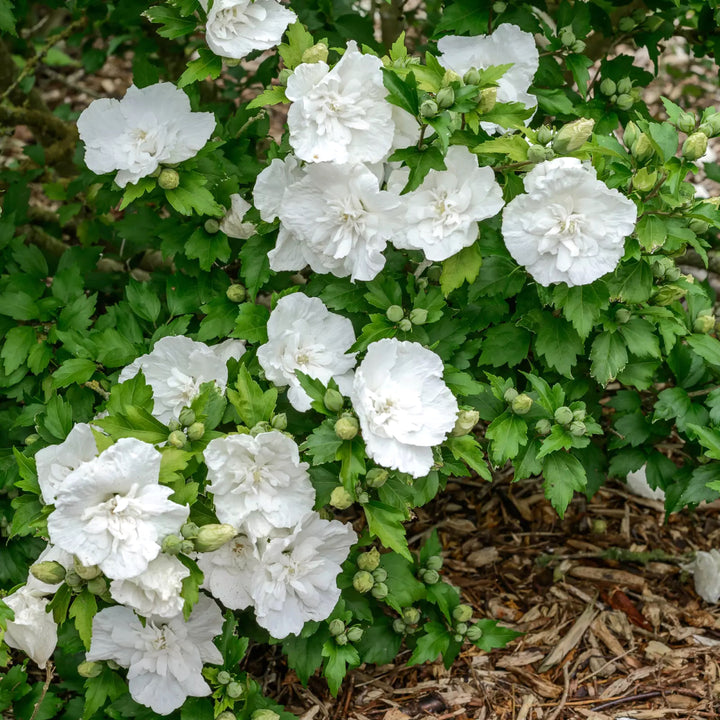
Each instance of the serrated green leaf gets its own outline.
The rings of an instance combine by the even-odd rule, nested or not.
[[[486,430],[486,438],[493,441],[489,447],[489,454],[494,465],[501,465],[517,456],[520,448],[527,443],[527,425],[525,421],[508,410],[493,420]]]
[[[290,102],[287,98],[285,92],[285,87],[280,85],[272,86],[266,88],[247,105],[247,109],[250,110],[282,103],[286,104]]]
[[[571,322],[581,339],[586,339],[599,318],[601,310],[607,308],[609,303],[609,293],[605,284],[601,280],[591,284],[569,287],[563,283],[556,286],[553,291],[553,302],[556,308],[561,309],[565,318]]]
[[[540,315],[536,331],[534,347],[535,351],[544,357],[549,367],[555,370],[566,377],[572,377],[572,369],[577,362],[577,356],[584,352],[584,344],[570,323],[549,313],[545,312]]]
[[[19,326],[10,329],[5,335],[5,338],[0,355],[3,361],[6,374],[10,374],[24,363],[34,345],[37,344],[37,340],[34,328],[27,326]]]
[[[229,401],[236,409],[240,417],[247,427],[251,428],[259,422],[270,420],[275,409],[278,391],[274,387],[264,391],[261,387],[251,376],[245,365],[239,365],[235,389],[229,387],[227,391]]]
[[[551,454],[545,457],[542,464],[544,481],[543,486],[545,495],[562,519],[575,491],[582,492],[586,486],[587,480],[585,469],[577,458],[570,454],[562,451]]]
[[[511,641],[523,634],[523,633],[499,625],[496,621],[489,619],[481,619],[474,624],[482,630],[482,636],[473,643],[484,652],[489,652],[494,649],[506,647]]]
[[[406,665],[410,666],[430,662],[434,662],[439,656],[444,654],[449,647],[452,636],[445,626],[437,622],[430,622],[423,625],[423,634],[417,636],[417,644]]]
[[[593,342],[590,353],[591,367],[591,374],[601,385],[605,385],[610,381],[616,378],[618,374],[627,365],[628,357],[625,341],[619,333],[606,331],[597,336]]]
[[[263,343],[267,342],[267,323],[270,315],[269,311],[266,307],[252,303],[244,303],[240,305],[232,337],[244,339],[254,343]]]
[[[278,51],[284,62],[285,66],[291,70],[301,64],[303,52],[313,46],[314,42],[312,35],[306,30],[304,25],[298,21],[292,24],[288,27],[286,32],[287,42],[278,45]]]
[[[222,70],[222,58],[216,55],[208,48],[198,48],[199,57],[189,62],[186,69],[178,80],[177,87],[182,88],[193,83],[204,80],[208,78],[212,80],[216,79],[220,74]]]
[[[52,375],[54,388],[60,388],[67,387],[75,383],[80,384],[87,382],[96,371],[96,363],[91,360],[78,358],[65,361]]]
[[[402,511],[375,501],[371,501],[363,506],[368,524],[368,529],[372,535],[378,537],[384,546],[393,550],[411,562],[412,558],[407,545],[407,540],[403,523],[406,515]]]
[[[97,611],[97,602],[95,597],[89,590],[84,589],[80,594],[76,596],[69,610],[69,617],[74,620],[75,627],[86,649],[89,650],[92,636],[92,621]]]
[[[326,659],[323,669],[323,674],[327,681],[331,694],[336,696],[347,672],[347,666],[354,667],[360,664],[360,658],[358,652],[354,646],[350,644],[339,646],[333,638],[326,641],[322,649],[322,654]]]
[[[477,277],[483,262],[481,253],[476,243],[475,243],[449,258],[442,263],[442,270],[440,278],[440,283],[443,294],[447,297],[452,291],[460,287],[466,282],[473,283]]]

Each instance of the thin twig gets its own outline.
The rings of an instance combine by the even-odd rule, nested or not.
[[[623,697],[608,701],[592,707],[591,710],[596,711],[612,707],[632,701],[649,699],[663,695],[661,691],[652,691]]]
[[[54,665],[49,661],[46,662],[46,676],[40,696],[34,707],[32,715],[30,716],[29,720],[34,720],[37,714],[49,688],[54,672]]]
[[[555,720],[560,714],[564,708],[568,698],[570,681],[568,666],[566,662],[563,666],[564,688],[563,693],[557,706],[553,712],[548,715],[548,720]]]

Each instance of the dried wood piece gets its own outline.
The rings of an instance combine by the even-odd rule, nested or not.
[[[582,614],[564,637],[548,655],[538,669],[538,672],[542,673],[560,663],[565,656],[577,645],[589,627],[596,616],[597,612],[594,607],[594,599],[585,609]]]
[[[561,697],[563,689],[547,680],[532,672],[515,667],[511,667],[510,671],[537,692],[541,697],[555,699]]]
[[[644,589],[646,582],[644,578],[629,572],[612,568],[602,568],[590,566],[576,566],[569,569],[569,574],[574,577],[587,580],[612,584],[640,591]]]

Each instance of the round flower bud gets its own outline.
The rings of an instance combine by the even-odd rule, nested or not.
[[[175,430],[169,434],[168,439],[168,443],[176,448],[181,449],[185,447],[187,443],[187,438],[185,434],[182,430]]]
[[[551,423],[548,419],[542,418],[536,422],[535,427],[536,432],[541,435],[548,435],[551,431],[552,427]]]
[[[695,319],[693,326],[693,331],[696,333],[709,333],[715,328],[715,317],[711,315],[700,315]]]
[[[182,427],[179,421],[175,419],[173,419],[168,422],[167,426],[168,428],[171,432],[180,429]]]
[[[188,427],[187,432],[187,437],[192,441],[197,441],[201,439],[205,433],[205,425],[201,422],[196,422]]]
[[[225,685],[229,684],[232,680],[232,675],[228,672],[222,669],[217,676],[217,682],[220,684]]]
[[[409,318],[412,324],[417,325],[423,325],[427,321],[428,313],[427,309],[421,308],[415,308],[409,313]]]
[[[451,432],[451,436],[456,437],[461,437],[470,433],[475,426],[479,421],[479,411],[473,409],[471,410],[464,409],[459,411],[454,428]]]
[[[380,561],[380,553],[374,546],[372,549],[366,552],[362,553],[358,556],[357,564],[359,569],[369,571],[371,572],[378,568]]]
[[[622,325],[627,323],[631,319],[632,315],[631,311],[625,308],[621,308],[616,311],[615,316],[615,321],[618,325]]]
[[[630,93],[632,89],[632,80],[628,77],[624,77],[617,82],[617,90],[618,94]]]
[[[319,42],[304,51],[301,58],[301,63],[311,63],[324,62],[327,60],[329,51],[328,47],[324,42]]]
[[[98,677],[102,672],[104,663],[92,661],[84,661],[77,666],[77,671],[80,676],[86,678],[93,678]]]
[[[539,163],[545,161],[545,149],[542,145],[537,144],[531,145],[528,149],[527,158],[529,162],[535,163]]]
[[[54,561],[43,561],[33,564],[30,568],[30,573],[36,578],[42,582],[53,585],[64,581],[66,574],[66,569],[61,563]]]
[[[568,425],[572,422],[573,418],[573,411],[569,407],[565,406],[561,406],[555,410],[554,417],[555,422],[561,425]]]
[[[364,632],[362,628],[355,626],[356,627],[349,628],[346,634],[348,639],[352,643],[357,642],[361,640],[363,636]]]
[[[690,161],[697,160],[703,156],[707,150],[708,138],[705,134],[699,132],[695,132],[688,137],[683,144],[682,149],[682,157]]]
[[[438,555],[434,555],[429,558],[426,563],[426,568],[429,570],[437,571],[441,569],[443,565],[443,560],[442,556]]]
[[[604,78],[600,85],[600,90],[604,95],[610,96],[616,93],[617,89],[616,83],[610,78]]]
[[[433,118],[438,114],[439,110],[437,103],[431,99],[427,99],[421,103],[420,108],[420,115],[424,118]]]
[[[120,665],[116,662],[113,660],[107,660],[106,663],[108,667],[112,670],[118,670],[120,669]]]
[[[720,134],[720,113],[716,113],[707,117],[707,118],[704,124],[706,123],[710,126],[711,132],[706,134],[713,136]]]
[[[335,636],[339,635],[345,631],[345,623],[340,619],[336,618],[331,621],[328,626],[331,635]]]
[[[459,604],[453,611],[452,615],[454,620],[458,621],[456,622],[466,623],[471,620],[473,613],[472,607],[466,604]]]
[[[477,625],[472,625],[467,629],[466,637],[470,640],[474,642],[478,640],[482,637],[482,632],[481,628]]]
[[[490,88],[485,88],[479,93],[478,100],[477,111],[481,114],[490,112],[495,107],[497,100],[497,87],[488,87]]]
[[[278,75],[278,81],[281,86],[286,87],[288,80],[293,73],[289,68],[283,68]]]
[[[226,687],[226,692],[229,697],[233,699],[239,699],[245,693],[245,689],[243,685],[236,681],[234,681],[229,683]]]
[[[179,174],[176,170],[169,168],[165,168],[159,173],[158,182],[159,186],[164,190],[172,190],[178,187],[180,182]]]
[[[641,167],[632,178],[632,184],[633,188],[641,192],[647,192],[653,189],[657,181],[658,175],[656,170],[650,171],[645,167]]]
[[[567,47],[571,46],[576,40],[576,36],[570,27],[566,27],[561,30],[559,34],[559,38],[562,44]]]
[[[457,73],[450,69],[446,69],[441,82],[442,89],[454,82],[462,82],[461,76]]]
[[[508,388],[504,393],[503,397],[506,403],[511,403],[519,394],[517,390],[513,388]]]
[[[180,530],[180,531],[184,539],[193,539],[197,537],[199,531],[199,527],[196,523],[192,522],[188,522],[183,525]]]
[[[40,438],[40,436],[36,433],[32,433],[25,438],[24,443],[28,446],[33,444],[37,442]]]
[[[338,486],[332,490],[330,498],[330,505],[338,510],[342,510],[346,509],[352,505],[354,501],[353,498],[343,486]]]
[[[550,127],[546,125],[542,125],[537,131],[537,142],[542,145],[545,145],[551,141],[554,135],[554,131]]]
[[[511,404],[511,408],[514,413],[518,415],[523,415],[528,413],[532,407],[533,401],[527,394],[523,393],[514,398]]]
[[[630,121],[625,127],[624,132],[623,139],[627,147],[631,149],[639,137],[641,133],[638,127],[634,122]]]
[[[397,323],[404,318],[404,312],[402,307],[398,305],[392,305],[387,308],[386,313],[387,318],[390,322]]]
[[[393,629],[396,633],[401,634],[405,633],[406,629],[406,625],[402,619],[398,618],[393,621]]]
[[[552,147],[554,151],[561,154],[565,154],[574,152],[584,145],[587,140],[591,137],[595,122],[593,119],[581,118],[565,125],[558,131],[552,143]]]
[[[250,434],[254,437],[260,434],[271,431],[272,427],[269,422],[265,421],[260,421],[249,430]]]
[[[328,410],[332,412],[337,412],[341,411],[344,405],[344,399],[341,393],[337,390],[330,388],[325,393],[323,397],[323,403]]]
[[[76,588],[80,587],[83,583],[83,579],[73,570],[66,571],[65,582],[68,586],[72,588]]]
[[[177,555],[181,550],[182,539],[173,533],[165,537],[161,546],[161,552],[172,555]]]
[[[581,409],[574,410],[573,412],[573,416],[574,420],[581,422],[585,420],[587,414],[585,409],[579,408]]]
[[[467,70],[463,77],[463,82],[467,85],[475,85],[479,84],[480,80],[480,74],[477,68],[473,67]]]
[[[673,265],[673,266],[668,269],[665,274],[665,280],[669,282],[675,282],[680,278],[682,274],[680,269]],[[685,276],[685,280],[686,279],[693,276]]]
[[[620,19],[618,23],[618,29],[622,32],[630,32],[636,27],[636,23],[631,17],[627,16]]]
[[[206,220],[204,224],[204,230],[209,234],[216,234],[220,230],[220,226],[218,221],[213,218],[209,218],[211,219]]]
[[[210,524],[204,525],[199,528],[197,536],[194,540],[194,545],[196,550],[202,552],[212,552],[220,548],[237,535],[237,531],[232,525],[223,523],[224,524]]]
[[[584,423],[579,421],[574,421],[570,423],[569,430],[570,434],[576,437],[581,437],[585,435],[586,431],[586,427]]]
[[[492,8],[494,13],[498,15],[504,13],[507,8],[507,4],[501,0],[497,0],[497,1],[493,3]]]
[[[387,572],[383,567],[379,567],[371,572],[375,582],[385,582],[388,576]]]
[[[383,487],[389,476],[388,471],[382,468],[373,468],[366,474],[366,483],[368,487],[375,488]]]
[[[585,41],[578,39],[572,44],[571,48],[574,53],[582,53],[586,49],[586,45]]]
[[[456,633],[453,637],[454,642],[462,643],[465,639],[463,635],[458,633]]]
[[[103,595],[107,592],[108,588],[108,583],[104,577],[100,576],[88,581],[87,586],[88,591],[95,595]]]
[[[694,114],[690,112],[682,112],[679,116],[676,124],[679,130],[687,134],[691,134],[694,130],[696,125],[696,118]]]
[[[237,720],[236,715],[232,712],[228,710],[225,710],[216,717],[215,720]]]
[[[273,416],[270,423],[272,427],[277,430],[286,430],[288,422],[286,413],[280,413]]]
[[[75,556],[73,566],[74,572],[78,574],[83,580],[91,580],[101,575],[102,573],[100,569],[97,565],[87,566],[83,566]]]
[[[622,93],[617,96],[616,102],[616,106],[621,110],[625,111],[629,110],[633,107],[634,103],[634,99],[630,94],[626,93]]]
[[[594,534],[606,534],[608,527],[607,521],[603,518],[594,518],[591,522],[591,532]]]
[[[359,424],[357,418],[350,416],[344,416],[337,420],[334,426],[335,432],[338,437],[343,440],[351,440],[358,434],[359,428]]]
[[[410,332],[412,329],[412,324],[410,320],[404,317],[398,324],[398,328],[403,332]]]
[[[550,160],[554,158],[555,157],[555,153],[552,148],[553,147],[546,147],[545,150],[545,158],[546,160]]]
[[[362,492],[358,493],[357,498],[358,503],[362,505],[367,504],[370,500],[369,494],[364,491],[360,491]]]
[[[696,234],[701,235],[707,232],[709,228],[709,223],[703,220],[694,219],[689,222],[689,229]]]
[[[420,621],[421,617],[421,613],[419,609],[412,607],[403,609],[402,618],[404,622],[408,625],[416,625]]]
[[[380,600],[386,598],[388,594],[388,588],[386,584],[381,582],[375,584],[371,590],[372,596]]]
[[[450,107],[454,104],[455,100],[455,95],[454,90],[450,87],[442,87],[438,92],[436,96],[436,101],[439,107],[445,109]]]
[[[182,426],[186,427],[193,424],[196,420],[196,416],[194,411],[190,407],[186,407],[181,410],[179,415],[179,419],[182,425]]]
[[[674,262],[668,257],[661,256],[654,260],[651,266],[651,270],[654,277],[658,279],[664,279],[670,270],[675,267]]]
[[[348,639],[347,634],[344,632],[335,636],[335,641],[338,645],[343,646],[348,644]]]
[[[468,629],[468,627],[467,623],[463,622],[458,622],[455,627],[455,629],[458,635],[463,636],[467,633]]]
[[[435,570],[431,569],[427,569],[423,576],[423,582],[429,585],[436,584],[440,579],[439,573]]]
[[[240,303],[244,301],[247,296],[247,292],[245,287],[241,284],[231,284],[226,291],[226,296],[231,302]]]

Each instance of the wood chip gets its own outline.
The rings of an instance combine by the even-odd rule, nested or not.
[[[502,668],[521,667],[529,665],[543,659],[545,653],[538,651],[523,651],[512,655],[510,655],[500,658],[496,664],[496,667]]]
[[[569,631],[550,653],[546,657],[538,669],[538,672],[542,673],[560,663],[565,656],[578,644],[582,637],[590,626],[597,614],[593,602],[588,604],[580,617],[578,618]]]
[[[534,673],[520,668],[510,668],[510,672],[514,675],[518,676],[522,681],[526,683],[542,697],[555,699],[560,697],[563,692],[562,688]]]
[[[641,591],[645,586],[646,582],[644,578],[626,571],[610,568],[601,568],[589,566],[575,566],[569,570],[569,574],[574,577],[597,582],[607,583]]]
[[[486,566],[498,561],[500,556],[496,547],[488,547],[475,551],[468,555],[466,562],[473,567],[477,568]]]

